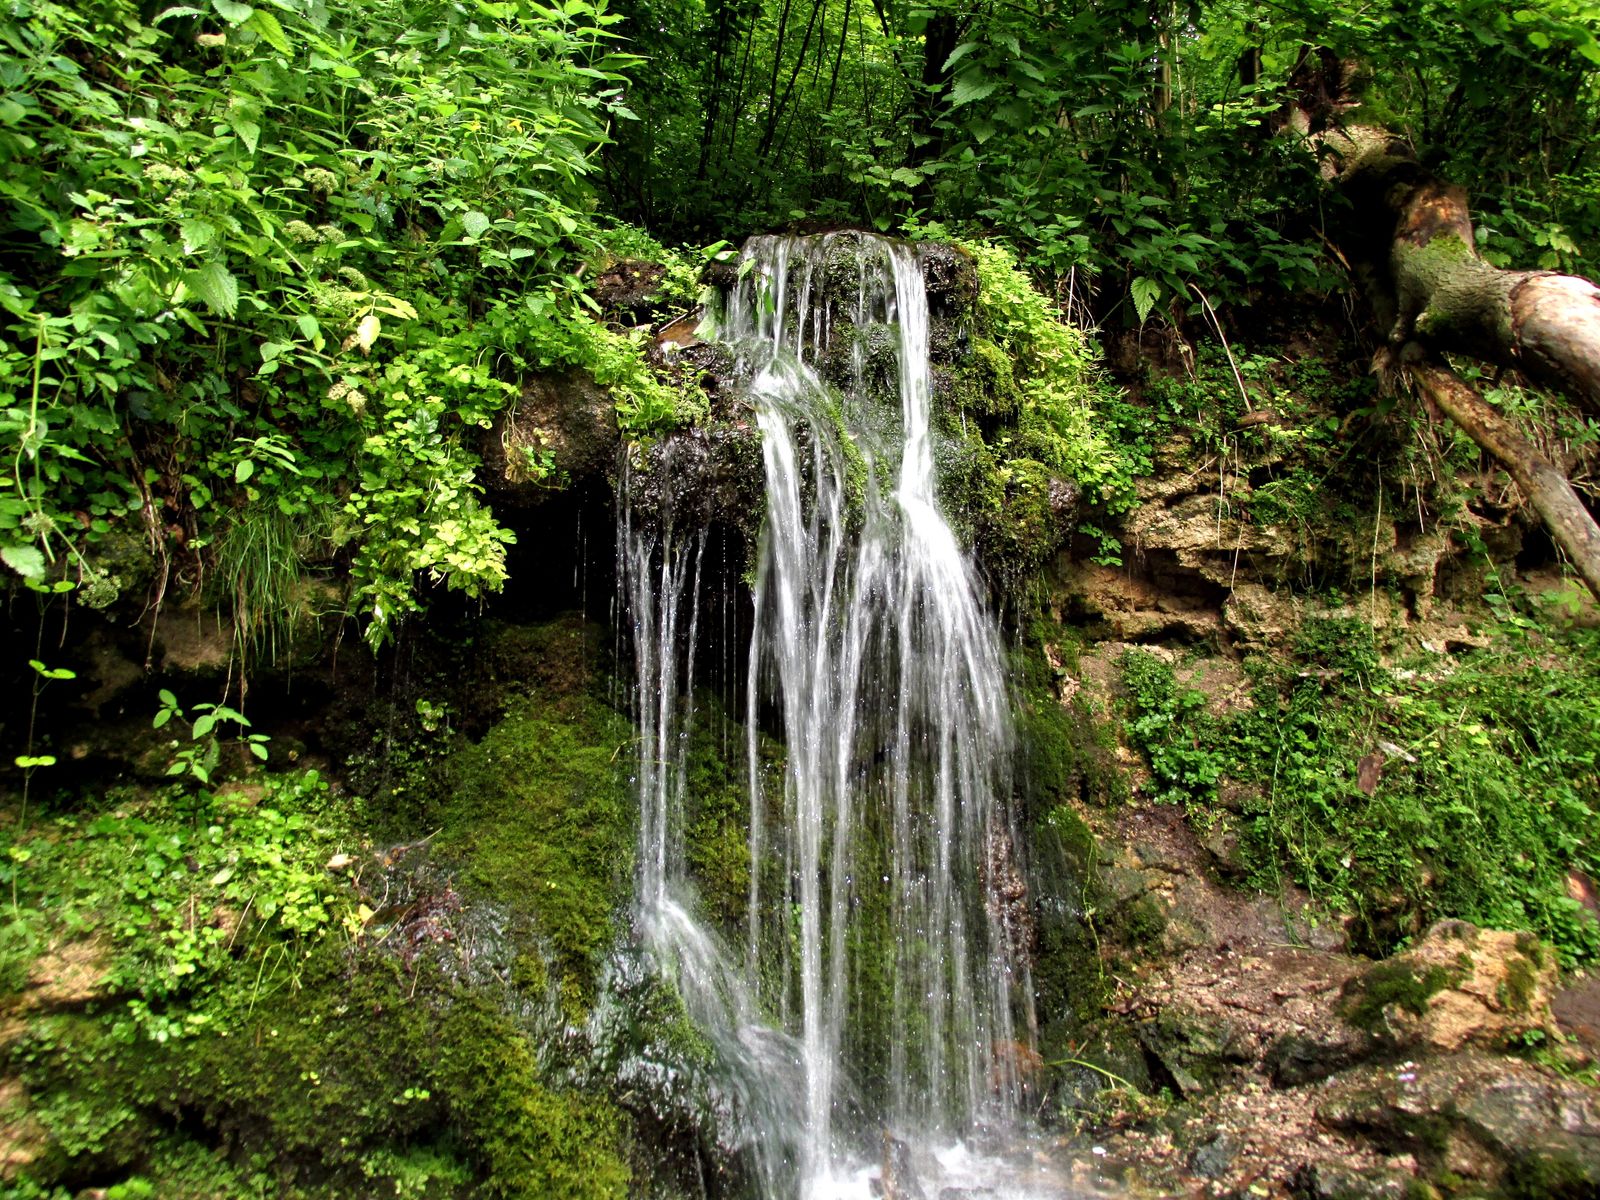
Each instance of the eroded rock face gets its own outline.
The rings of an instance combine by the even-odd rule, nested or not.
[[[603,478],[614,468],[620,438],[612,395],[581,370],[535,376],[527,381],[516,404],[498,416],[483,442],[483,477],[494,501],[532,507],[547,498],[557,488]]]
[[[1516,1188],[1519,1195],[1576,1198],[1600,1195],[1600,1093],[1524,1062],[1476,1053],[1354,1070],[1330,1084],[1316,1109],[1319,1120],[1333,1130],[1358,1132],[1392,1154],[1411,1153],[1427,1168],[1441,1169],[1461,1179]]]
[[[740,534],[753,547],[765,507],[765,481],[759,432],[751,421],[729,422],[673,433],[649,445],[631,448],[622,490],[633,520],[653,528],[702,529],[717,523]]]

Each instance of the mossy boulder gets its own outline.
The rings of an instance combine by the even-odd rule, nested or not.
[[[462,748],[450,766],[454,787],[436,845],[439,852],[460,861],[463,881],[530,921],[554,962],[569,1001],[580,1006],[593,999],[597,962],[617,936],[618,918],[631,893],[635,815],[626,775],[632,759],[633,726],[613,709],[584,692],[559,696],[537,695],[514,702],[505,718],[477,744]]]
[[[1532,935],[1480,929],[1463,921],[1436,922],[1414,948],[1376,965],[1347,985],[1341,1005],[1343,1016],[1353,1024],[1397,1045],[1451,1052],[1467,1046],[1501,1046],[1525,1035],[1555,1031],[1550,1005],[1557,984],[1558,970],[1555,955]]]

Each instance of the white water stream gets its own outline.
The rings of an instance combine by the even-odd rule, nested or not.
[[[1027,1056],[1013,1022],[1030,989],[1011,953],[993,877],[1013,861],[1007,810],[1013,737],[1000,641],[969,561],[937,505],[930,408],[929,311],[916,249],[867,235],[753,239],[745,248],[746,269],[726,302],[721,334],[754,379],[749,396],[762,434],[767,504],[755,579],[748,694],[751,877],[747,945],[731,949],[701,924],[685,877],[682,814],[704,531],[636,528],[624,503],[618,563],[636,655],[641,819],[639,918],[650,948],[721,1059],[738,1102],[765,1197],[828,1200],[868,1196],[903,1164],[938,1189],[980,1186],[995,1197],[1063,1194],[1020,1167],[978,1155],[972,1147],[1007,1133],[1020,1090],[1016,1064]],[[780,795],[764,795],[757,722],[777,724],[786,754]],[[850,385],[830,388],[817,373],[824,356],[848,354]],[[897,389],[876,387],[875,352],[891,345]]]

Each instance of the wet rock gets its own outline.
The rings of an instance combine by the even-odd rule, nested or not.
[[[632,453],[627,484],[628,501],[635,520],[660,527],[703,528],[716,523],[744,535],[747,544],[754,546],[765,504],[765,479],[759,431],[749,422],[725,423],[706,428],[674,432],[646,447],[637,447]]]
[[[1324,1163],[1301,1167],[1290,1180],[1290,1192],[1298,1200],[1409,1200],[1416,1195],[1414,1177],[1406,1173],[1378,1168],[1356,1169]]]
[[[1212,1089],[1225,1074],[1249,1060],[1250,1054],[1231,1022],[1215,1014],[1166,1012],[1139,1027],[1138,1038],[1153,1061],[1152,1074],[1158,1078],[1164,1073],[1173,1087],[1185,1098],[1201,1095]]]
[[[597,276],[589,290],[607,319],[636,326],[653,318],[659,305],[661,284],[666,270],[662,264],[632,259],[622,259],[613,263]]]
[[[1550,1005],[1557,985],[1558,968],[1554,956],[1533,935],[1484,930],[1458,920],[1435,923],[1415,948],[1377,965],[1347,985],[1341,1007],[1346,1019],[1396,1045],[1452,1052],[1466,1046],[1496,1046],[1533,1031],[1555,1031]]]
[[[528,379],[517,402],[496,418],[482,445],[483,467],[482,477],[496,502],[535,506],[561,486],[604,477],[614,466],[620,438],[612,396],[585,372],[574,370]]]
[[[1263,1060],[1263,1067],[1277,1088],[1295,1087],[1327,1078],[1360,1062],[1371,1053],[1372,1039],[1334,1024],[1310,1034],[1286,1033],[1271,1044]]]
[[[918,246],[918,257],[924,278],[930,314],[935,317],[966,315],[977,301],[979,283],[976,265],[968,255],[956,247],[947,244],[928,242]]]
[[[1321,1123],[1336,1130],[1358,1132],[1390,1153],[1413,1153],[1424,1166],[1493,1186],[1508,1186],[1520,1194],[1564,1198],[1600,1195],[1600,1093],[1519,1060],[1468,1052],[1391,1066],[1359,1068],[1331,1082],[1316,1112]]]
[[[1207,1179],[1216,1179],[1225,1175],[1237,1155],[1237,1148],[1232,1139],[1225,1133],[1220,1133],[1212,1140],[1197,1147],[1189,1156],[1189,1168],[1197,1175]]]
[[[1226,812],[1217,815],[1201,840],[1202,845],[1211,857],[1211,864],[1218,873],[1226,878],[1239,879],[1244,878],[1248,868],[1242,854],[1242,845],[1237,821]]]
[[[873,1190],[875,1195],[881,1195],[886,1200],[926,1200],[926,1196],[914,1169],[909,1145],[886,1132],[883,1139],[884,1143],[883,1165],[880,1179],[876,1181]]]

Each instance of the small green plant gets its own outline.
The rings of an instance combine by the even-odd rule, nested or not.
[[[1495,648],[1448,658],[1428,654],[1398,670],[1382,665],[1370,625],[1343,617],[1307,620],[1288,660],[1257,658],[1247,663],[1255,678],[1251,706],[1222,717],[1208,713],[1201,693],[1178,686],[1171,667],[1146,651],[1130,650],[1121,664],[1128,697],[1127,735],[1151,767],[1158,802],[1183,803],[1196,823],[1208,822],[1226,784],[1241,825],[1241,853],[1248,886],[1275,891],[1288,878],[1330,907],[1355,914],[1362,947],[1383,953],[1440,917],[1460,917],[1488,927],[1535,931],[1568,962],[1587,962],[1600,955],[1600,924],[1566,893],[1567,872],[1600,870],[1595,796],[1600,785],[1600,643],[1594,630],[1545,628],[1523,610],[1519,622],[1500,625]]]
[[[168,776],[189,776],[205,786],[210,784],[220,762],[221,748],[217,728],[235,725],[240,732],[238,740],[256,760],[267,761],[269,735],[243,732],[250,728],[250,722],[238,711],[219,704],[201,703],[194,706],[192,720],[186,716],[172,692],[163,688],[158,694],[160,705],[152,721],[152,728],[161,729],[175,718],[190,725],[191,746],[182,746],[176,741],[172,743],[175,750],[173,762],[167,768]]]

